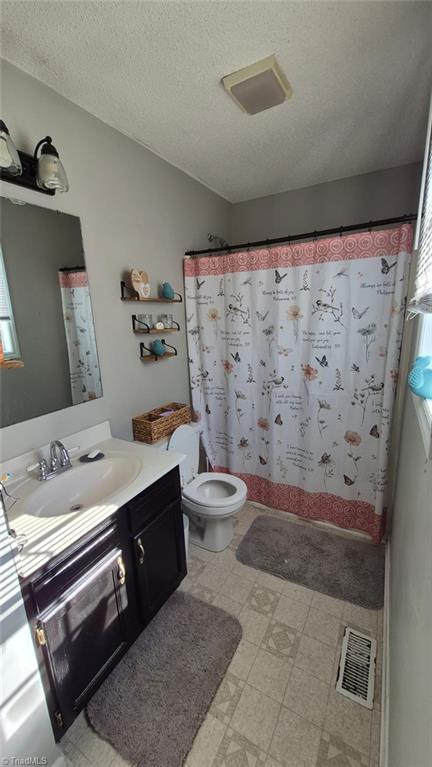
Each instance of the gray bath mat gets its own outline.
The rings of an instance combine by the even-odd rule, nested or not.
[[[222,610],[205,603],[186,593],[176,591],[135,642],[89,702],[87,706],[87,717],[90,724],[99,735],[111,743],[122,757],[137,767],[181,767],[241,638],[242,630],[238,621]]]
[[[329,532],[270,516],[259,516],[254,521],[238,547],[236,557],[242,563],[338,599],[345,600],[359,606],[371,609],[378,609],[383,606],[384,590],[384,546],[345,538]]]

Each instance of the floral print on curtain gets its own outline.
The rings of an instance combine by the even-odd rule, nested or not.
[[[225,255],[184,259],[191,393],[196,420],[202,420],[204,445],[213,469],[233,473],[247,482],[249,499],[308,518],[324,520],[368,533],[374,542],[380,541],[384,525],[389,444],[404,315],[412,230],[409,224],[394,229],[362,233],[294,245]]]
[[[59,278],[69,362],[72,399],[72,404],[79,404],[102,396],[102,387],[92,312],[90,295],[86,269],[80,270],[64,270],[59,272]]]

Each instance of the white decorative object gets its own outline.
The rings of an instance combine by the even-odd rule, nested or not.
[[[137,292],[140,299],[144,299],[150,297],[150,285],[147,272],[138,270],[139,269],[133,269],[131,272],[131,280],[133,288]]]

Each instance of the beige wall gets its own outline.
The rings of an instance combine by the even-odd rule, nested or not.
[[[426,452],[420,431],[411,393],[408,391],[406,396],[396,494],[396,501],[393,515],[390,554],[389,688],[389,740],[388,767],[428,767],[432,762],[432,462],[426,460]]]
[[[1,113],[18,147],[31,153],[39,139],[50,133],[69,175],[70,191],[52,198],[8,184],[2,184],[1,194],[70,213],[80,217],[91,291],[104,395],[102,399],[67,409],[5,428],[1,433],[1,459],[11,457],[55,438],[108,419],[116,436],[131,438],[131,417],[157,405],[173,400],[189,401],[186,343],[184,328],[184,304],[173,306],[173,314],[182,326],[182,332],[170,337],[178,348],[178,358],[145,365],[139,361],[139,340],[131,331],[132,305],[120,303],[120,280],[123,270],[138,266],[147,269],[153,284],[167,280],[183,294],[182,257],[186,249],[206,246],[209,230],[228,237],[229,204],[183,173],[14,67],[2,61],[1,68]],[[150,310],[157,312],[157,305],[152,305]]]
[[[413,164],[356,176],[235,204],[231,211],[230,242],[234,243],[276,237],[282,237],[291,234],[358,223],[375,219],[397,216],[417,211],[421,173],[421,163]]]

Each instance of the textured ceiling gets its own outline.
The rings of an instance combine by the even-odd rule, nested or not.
[[[422,157],[428,94],[432,64],[432,2],[401,2],[247,2],[84,2],[67,1],[43,2],[12,2],[2,1],[3,57],[232,201],[238,201],[415,161]],[[220,77],[275,52],[292,86],[294,95],[287,103],[252,117],[241,112],[222,89]]]

